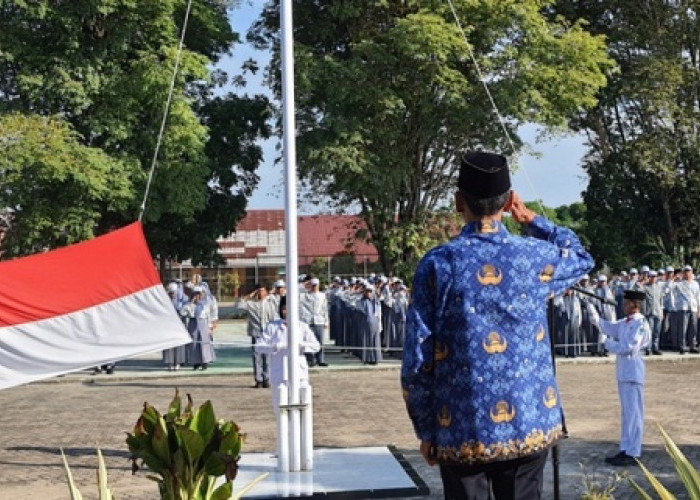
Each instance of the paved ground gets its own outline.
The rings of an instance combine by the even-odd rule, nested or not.
[[[124,437],[134,424],[144,400],[164,410],[177,387],[193,396],[197,404],[211,398],[218,416],[234,419],[248,435],[243,452],[271,451],[274,446],[274,427],[268,390],[252,389],[247,349],[234,351],[232,344],[245,344],[233,326],[227,335],[225,327],[216,339],[228,343],[231,351],[206,372],[168,372],[161,369],[155,356],[145,356],[120,365],[113,376],[79,373],[49,381],[0,391],[0,500],[32,498],[48,500],[69,498],[59,452],[62,447],[86,499],[95,498],[95,447],[100,447],[107,460],[110,482],[118,500],[158,498],[156,485],[142,474],[132,477]],[[438,471],[425,465],[415,451],[417,444],[405,413],[399,387],[397,361],[366,368],[343,353],[329,356],[330,368],[313,368],[311,376],[314,391],[315,447],[340,447],[394,445],[402,452],[430,488],[430,498],[442,498]],[[619,430],[619,411],[612,359],[581,358],[559,361],[557,371],[571,437],[559,446],[561,499],[581,498],[585,480],[605,483],[624,470],[614,470],[603,463],[603,456],[615,453]],[[662,424],[695,465],[700,465],[700,429],[698,422],[697,392],[700,387],[700,357],[668,355],[648,358],[646,430],[643,462],[681,497],[685,496],[664,450],[655,424]],[[614,498],[636,498],[625,481],[619,481]],[[546,470],[546,498],[552,498],[552,473]],[[626,469],[633,477],[640,477],[638,468]]]

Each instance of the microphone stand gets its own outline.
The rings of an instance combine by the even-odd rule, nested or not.
[[[548,325],[549,329],[550,343],[553,370],[556,378],[555,342],[554,344],[555,318],[553,303],[553,298],[548,299],[547,313]],[[553,481],[553,496],[554,500],[560,500],[559,462],[558,446],[556,443],[551,449],[552,459]],[[569,288],[575,291],[606,304],[616,306],[616,302],[597,295],[590,291],[575,285]],[[565,436],[568,432],[566,426],[565,417],[563,409],[561,407],[562,425],[562,430]]]

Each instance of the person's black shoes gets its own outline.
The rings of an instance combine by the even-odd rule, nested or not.
[[[625,452],[621,452],[616,455],[611,457],[606,457],[605,462],[611,465],[616,466],[634,466],[638,464],[635,458],[626,454]]]
[[[262,382],[262,387],[264,388],[268,388],[270,387],[269,380],[268,382],[267,380]]]
[[[323,362],[319,363],[318,362],[318,366],[323,367],[327,367],[328,365],[327,363]]]
[[[656,350],[652,351],[652,354],[655,355],[663,355],[663,353],[662,352],[658,350]]]

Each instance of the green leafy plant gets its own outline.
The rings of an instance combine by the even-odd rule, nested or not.
[[[599,479],[595,473],[589,474],[584,465],[580,463],[583,475],[582,487],[580,488],[582,500],[610,500],[614,499],[614,493],[620,481],[624,476],[616,473],[609,476],[604,482]]]
[[[99,449],[97,449],[98,463],[97,479],[98,485],[99,500],[113,500],[112,493],[107,484],[107,472],[104,459]],[[61,453],[66,472],[71,500],[82,500],[82,496],[73,479],[71,471],[66,459],[63,449],[61,449]]]
[[[192,399],[188,393],[188,405],[181,411],[181,399],[178,389],[164,416],[160,414],[154,407],[146,403],[133,431],[128,434],[126,441],[132,456],[132,470],[134,474],[145,464],[156,476],[147,476],[157,482],[162,500],[221,500],[231,498],[234,479],[237,473],[243,437],[238,426],[232,421],[216,420],[211,401],[207,401],[198,408],[194,410]],[[226,476],[223,484],[215,486],[219,476]]]
[[[700,475],[693,465],[689,461],[670,437],[665,431],[661,425],[657,425],[663,438],[666,451],[670,457],[674,465],[678,475],[685,487],[687,493],[687,497],[693,500],[700,500]],[[639,460],[638,462],[647,479],[660,499],[664,500],[677,498],[667,490],[663,485]],[[636,483],[633,479],[629,478],[629,482],[641,498],[650,500],[653,498]]]

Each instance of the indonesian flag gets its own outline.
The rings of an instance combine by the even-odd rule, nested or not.
[[[44,253],[0,263],[0,389],[46,378],[188,343],[192,341],[179,318],[160,280],[142,232],[142,225],[138,222],[95,239]]]

